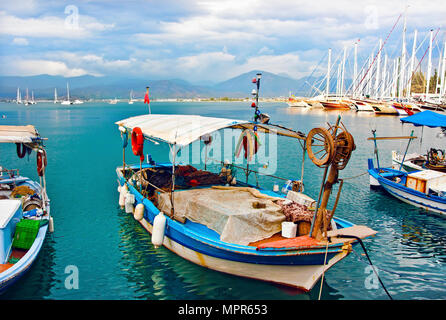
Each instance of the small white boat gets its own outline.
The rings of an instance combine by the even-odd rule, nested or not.
[[[109,104],[116,104],[118,102],[117,98],[111,100],[110,99]]]
[[[130,98],[128,104],[133,104],[134,103],[133,96],[133,90],[131,90],[130,93]]]
[[[46,192],[45,172],[46,168],[46,152],[43,145],[43,140],[32,125],[26,126],[0,126],[0,143],[7,143],[16,144],[18,157],[22,158],[33,151],[37,152],[37,173],[40,179],[40,183],[20,175],[18,169],[9,170],[0,166],[0,293],[4,292],[29,270],[39,253],[48,230],[53,231],[53,221],[50,215],[50,201]]]
[[[73,103],[71,100],[70,102],[69,86],[68,81],[67,84],[67,99],[61,102],[62,105],[69,105],[73,104]]]
[[[17,92],[16,103],[18,104],[22,104],[22,102],[20,88],[17,88]]]
[[[373,112],[375,111],[371,105],[364,100],[358,100],[354,99],[356,100],[352,100],[353,104],[353,107],[359,112]]]

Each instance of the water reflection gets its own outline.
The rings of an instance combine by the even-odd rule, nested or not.
[[[54,268],[56,263],[54,261],[56,253],[54,249],[54,242],[53,235],[48,234],[38,256],[34,262],[30,270],[20,279],[9,288],[5,293],[0,296],[0,299],[10,300],[15,299],[23,300],[38,299],[43,299],[49,297],[51,293],[51,289],[56,285]]]
[[[120,233],[121,241],[119,248],[121,252],[121,270],[135,291],[134,298],[139,299],[257,299],[288,299],[309,300],[318,298],[320,286],[320,280],[311,292],[305,293],[299,290],[256,280],[237,277],[201,267],[184,259],[163,247],[155,249],[150,241],[150,236],[140,224],[133,220],[132,216],[123,212],[119,208],[118,213],[121,225]],[[337,299],[343,297],[324,280],[321,299]]]

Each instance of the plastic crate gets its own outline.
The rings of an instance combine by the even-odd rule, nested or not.
[[[15,248],[28,250],[32,245],[38,233],[40,226],[40,220],[21,219],[17,224],[12,245]]]

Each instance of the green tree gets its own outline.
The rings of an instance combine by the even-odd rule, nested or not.
[[[421,71],[417,71],[419,72],[415,72],[412,77],[411,88],[411,92],[414,93],[421,93],[425,92],[426,84],[426,79],[424,75]]]

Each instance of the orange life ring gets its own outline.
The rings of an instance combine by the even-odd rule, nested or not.
[[[37,152],[37,170],[38,176],[43,176],[45,169],[47,165],[47,159],[46,152],[43,150],[40,151],[42,152]]]
[[[141,128],[137,127],[135,127],[132,131],[132,149],[133,153],[137,156],[140,156],[140,160],[142,161],[144,160],[143,147],[144,143],[144,139],[143,134]]]

